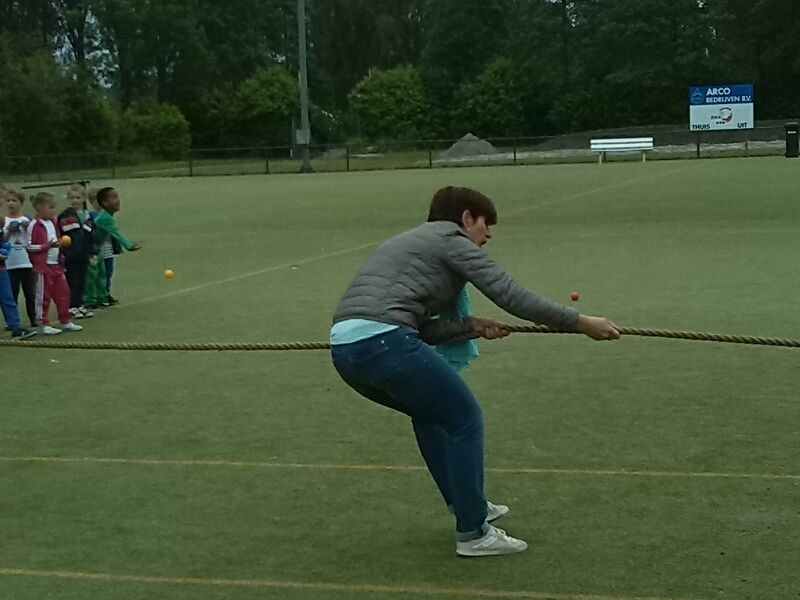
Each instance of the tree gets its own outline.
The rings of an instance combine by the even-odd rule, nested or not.
[[[93,9],[98,4],[98,0],[49,0],[58,24],[58,43],[64,43],[68,44],[75,62],[81,70],[87,67],[87,57],[94,48],[93,25]]]
[[[429,0],[426,6],[424,16],[424,48],[422,58],[423,69],[440,74],[454,85],[458,85],[478,74],[490,60],[503,50],[508,28],[506,18],[507,0]]]
[[[760,118],[790,117],[800,113],[800,39],[788,28],[800,18],[800,3],[781,0],[715,0],[708,6],[714,26],[713,54],[715,83],[755,83],[756,105]]]
[[[369,139],[382,139],[386,140],[401,139],[417,139],[426,135],[428,129],[429,113],[424,84],[418,70],[412,67],[406,66],[383,71],[376,69],[355,86],[349,97],[351,109],[358,122],[360,132]]]
[[[0,73],[3,83],[0,87],[0,106],[4,107],[0,114],[0,124],[7,136],[6,149],[13,154],[36,154],[53,153],[57,151],[63,139],[62,130],[64,111],[60,101],[59,77],[52,60],[46,51],[37,47],[36,41],[0,35]]]
[[[225,139],[236,144],[284,146],[291,144],[291,117],[299,112],[299,87],[296,79],[283,68],[278,66],[273,66],[256,72],[253,76],[242,83],[230,104],[221,106],[221,114],[225,122],[223,135]]]
[[[632,3],[622,0],[575,0],[574,5],[574,20],[577,60],[575,77],[565,98],[569,110],[570,126],[582,128],[610,127],[639,124],[681,122],[686,120],[686,95],[690,85],[704,79],[710,67],[707,51],[711,41],[709,24],[703,5],[694,0],[642,0]],[[565,119],[563,114],[559,120],[563,123]]]
[[[66,146],[63,151],[89,153],[110,153],[116,151],[119,143],[119,115],[116,109],[108,99],[87,83],[85,75],[66,79],[63,85],[63,107],[65,118],[62,128]]]
[[[312,3],[309,24],[311,32],[312,48],[311,56],[317,67],[318,82],[330,89],[331,105],[339,110],[346,108],[348,95],[355,85],[373,68],[388,69],[405,64],[418,64],[421,55],[422,37],[422,12],[425,0],[317,0]]]
[[[490,62],[474,81],[463,85],[458,95],[462,100],[458,113],[458,121],[464,133],[468,131],[482,137],[519,136],[524,126],[522,99],[521,93],[517,83],[513,65],[509,59],[498,58]]]
[[[120,134],[120,144],[122,152],[169,160],[178,160],[185,157],[190,147],[189,124],[177,107],[152,101],[138,101],[123,113]]]

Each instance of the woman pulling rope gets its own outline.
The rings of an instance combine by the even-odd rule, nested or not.
[[[508,511],[508,506],[490,504],[484,496],[484,434],[482,410],[477,400],[455,369],[432,346],[460,337],[502,338],[510,334],[509,327],[496,320],[473,317],[442,319],[436,317],[453,306],[467,281],[500,307],[521,319],[543,323],[560,330],[581,332],[595,340],[616,340],[620,335],[616,326],[605,318],[580,315],[574,309],[558,304],[516,284],[481,248],[492,236],[491,227],[498,222],[495,204],[483,194],[467,188],[446,187],[434,194],[427,223],[385,241],[366,261],[346,291],[334,315],[331,337],[333,363],[343,380],[363,397],[410,416],[418,445],[429,470],[444,499],[456,516],[456,553],[463,556],[482,556],[523,552],[528,545],[488,523]]]

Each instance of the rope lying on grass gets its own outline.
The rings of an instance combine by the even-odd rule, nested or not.
[[[84,342],[79,341],[33,340],[18,341],[6,339],[0,341],[0,347],[69,349],[90,350],[168,351],[281,351],[326,350],[330,348],[329,342],[250,343],[121,343],[92,341]],[[703,332],[690,332],[620,327],[619,331],[623,335],[729,343],[800,348],[800,340],[719,334]],[[545,326],[532,324],[533,325],[506,325],[512,333],[544,333],[555,334],[576,333],[551,329]]]

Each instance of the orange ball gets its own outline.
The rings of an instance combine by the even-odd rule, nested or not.
[[[72,241],[71,237],[67,235],[63,235],[61,238],[60,242],[62,247],[67,247],[71,246],[72,242]]]
[[[170,280],[174,278],[174,273],[171,269],[167,269],[164,273],[164,277],[168,280]]]
[[[572,301],[578,301],[579,299],[579,293],[577,292],[572,292],[570,296]]]

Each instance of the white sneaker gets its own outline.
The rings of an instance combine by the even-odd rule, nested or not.
[[[79,319],[84,317],[84,315],[79,308],[70,308],[69,311],[70,314],[73,319]]]
[[[62,333],[61,329],[54,328],[48,325],[42,325],[40,328],[40,332],[44,335],[56,335]]]
[[[456,551],[458,555],[462,556],[473,557],[510,554],[522,552],[526,550],[528,546],[526,542],[507,535],[504,530],[488,525],[488,530],[486,534],[479,538],[467,541],[457,541]]]
[[[62,330],[65,331],[80,331],[84,328],[83,327],[72,322],[69,322],[65,324],[62,324]]]
[[[496,505],[489,501],[487,501],[487,522],[491,522],[504,515],[508,513],[510,509],[507,505],[498,504]]]
[[[84,306],[82,306],[78,309],[82,316],[83,317],[88,318],[92,318],[95,314]]]

